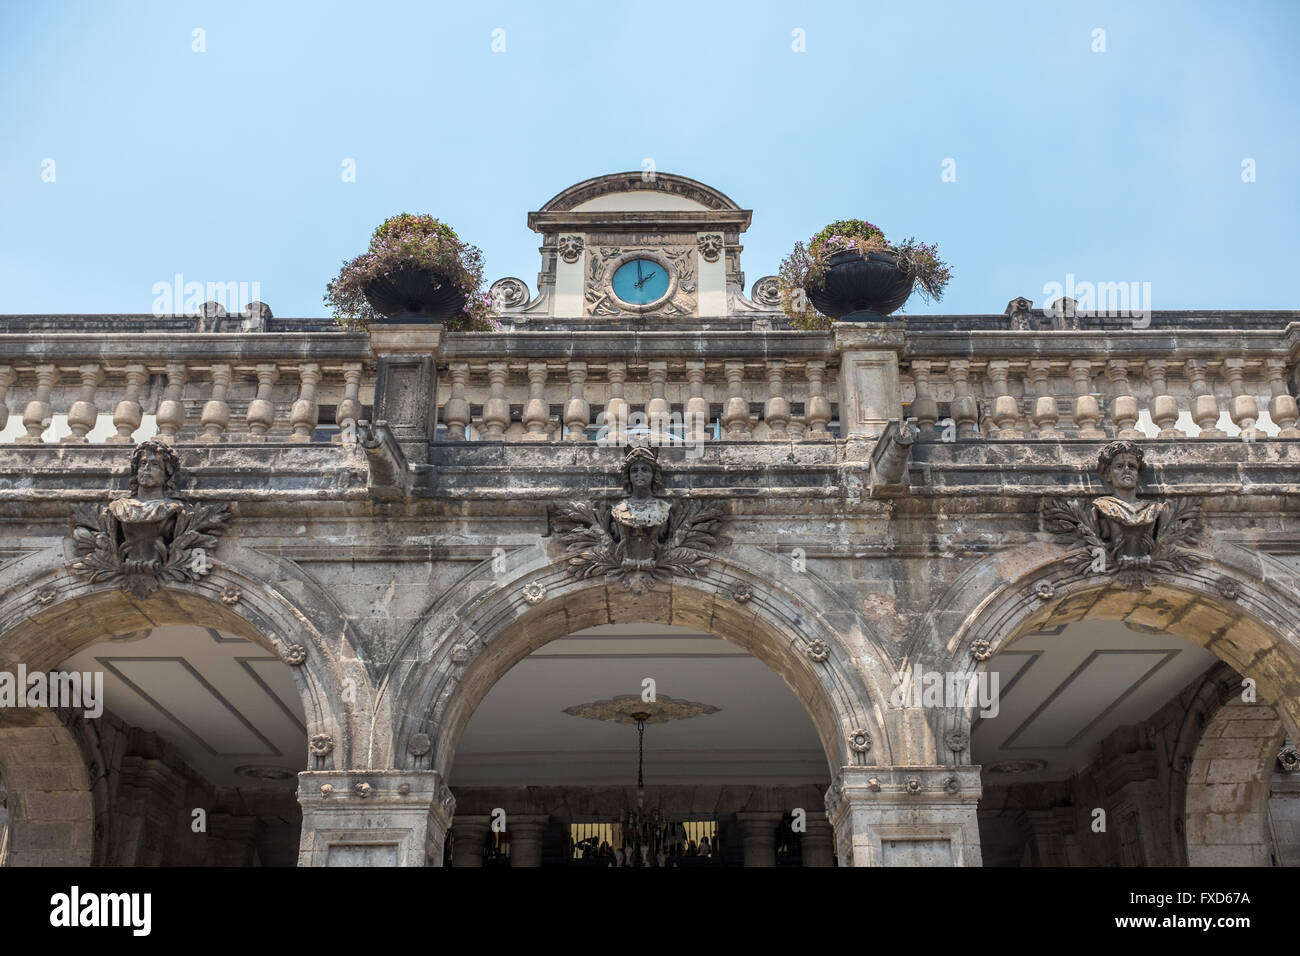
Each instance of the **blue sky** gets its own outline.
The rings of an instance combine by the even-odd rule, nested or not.
[[[911,313],[997,313],[1017,294],[1042,302],[1044,284],[1067,281],[1150,282],[1153,308],[1300,308],[1293,286],[1297,257],[1300,3],[965,3],[791,2],[542,3],[2,2],[0,9],[0,313],[146,313],[161,280],[256,282],[277,316],[324,315],[324,285],[384,217],[401,211],[434,213],[485,252],[487,280],[515,274],[535,287],[539,239],[525,225],[525,215],[568,185],[594,175],[654,165],[715,186],[755,213],[742,258],[747,282],[775,271],[792,244],[837,218],[869,218],[893,237],[936,242],[955,275],[941,303],[909,302]],[[356,182],[341,178],[343,160],[356,160]],[[941,181],[944,159],[955,160],[956,181]],[[1256,182],[1241,181],[1246,158],[1254,159]],[[505,52],[491,50],[497,28],[504,30]],[[1097,28],[1104,30],[1105,52],[1092,52]],[[202,29],[205,52],[193,52],[194,29]],[[794,52],[794,30],[803,30],[805,52]]]

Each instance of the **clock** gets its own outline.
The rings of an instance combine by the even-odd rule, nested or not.
[[[667,268],[657,260],[643,257],[638,257],[627,261],[617,268],[612,277],[611,283],[614,294],[625,303],[636,306],[646,306],[663,298],[669,293],[670,279]]]

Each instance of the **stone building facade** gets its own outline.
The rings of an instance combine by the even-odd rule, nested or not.
[[[104,709],[0,700],[0,858],[8,865],[1219,865],[1290,865],[1299,859],[1300,521],[1297,515],[1299,312],[1159,312],[1134,320],[1020,297],[996,315],[911,316],[808,333],[785,324],[771,275],[746,286],[739,253],[752,214],[715,189],[680,176],[603,176],[566,189],[527,218],[542,240],[536,292],[515,276],[495,282],[506,331],[468,334],[403,324],[340,332],[328,319],[282,319],[258,302],[236,317],[210,305],[195,316],[5,316],[0,325],[0,673],[102,675]],[[649,302],[621,295],[618,271],[637,262],[666,284]]]

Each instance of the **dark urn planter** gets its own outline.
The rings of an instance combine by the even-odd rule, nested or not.
[[[809,299],[819,312],[836,320],[855,322],[886,321],[889,315],[903,305],[912,292],[914,280],[901,267],[893,255],[875,252],[863,254],[852,249],[832,254],[828,261],[821,288],[806,287]]]
[[[371,307],[388,321],[416,324],[442,322],[460,312],[469,297],[446,277],[424,269],[408,268],[394,271],[391,275],[373,280],[365,286],[364,294]]]

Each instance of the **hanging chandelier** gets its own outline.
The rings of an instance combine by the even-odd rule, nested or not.
[[[637,729],[637,791],[635,808],[625,808],[620,817],[620,846],[615,847],[614,865],[637,867],[665,866],[668,858],[668,847],[681,840],[682,824],[666,820],[658,808],[645,810],[644,757],[645,730],[648,723],[666,723],[671,720],[687,719],[719,712],[716,706],[659,695],[649,702],[637,695],[621,695],[616,697],[572,706],[564,709],[564,713],[585,718],[635,725]]]

